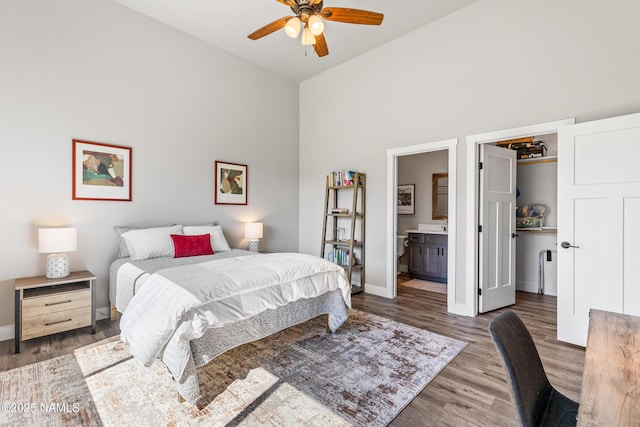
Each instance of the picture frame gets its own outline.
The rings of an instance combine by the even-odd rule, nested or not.
[[[397,214],[402,215],[415,215],[415,184],[407,184],[405,185],[398,185],[397,192]]]
[[[73,139],[72,144],[72,200],[132,201],[132,148],[123,146]]]
[[[221,161],[215,160],[215,179],[214,198],[215,204],[238,205],[247,205],[248,185],[248,165]]]

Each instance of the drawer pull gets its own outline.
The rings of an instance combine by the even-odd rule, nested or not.
[[[57,321],[58,322],[45,323],[45,326],[47,326],[63,323],[71,321],[73,319],[65,319],[67,320]]]
[[[52,303],[45,303],[45,306],[50,306],[57,305],[61,304],[68,303],[72,302],[72,300],[65,300],[67,301],[63,301]]]

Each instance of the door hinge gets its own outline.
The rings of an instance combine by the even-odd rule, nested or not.
[[[481,296],[482,294],[482,288],[478,288],[478,295]]]
[[[483,168],[483,162],[479,162],[478,166],[479,170],[482,170]]]
[[[478,228],[478,232],[481,233],[482,231],[482,225],[479,225]]]

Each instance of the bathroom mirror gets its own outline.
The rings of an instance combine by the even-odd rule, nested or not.
[[[448,219],[448,173],[437,173],[432,175],[432,220],[444,220]]]

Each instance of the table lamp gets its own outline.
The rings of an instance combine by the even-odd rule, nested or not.
[[[53,279],[66,277],[70,275],[69,260],[69,255],[65,252],[75,251],[77,247],[77,230],[74,228],[44,228],[39,230],[39,253],[48,253],[46,267],[46,278]]]
[[[245,223],[245,238],[249,239],[249,248],[248,246],[249,251],[259,252],[259,241],[263,236],[263,223]]]

